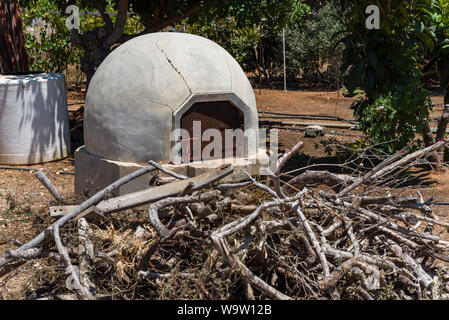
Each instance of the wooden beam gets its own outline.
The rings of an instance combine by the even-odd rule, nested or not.
[[[105,215],[105,214],[136,207],[155,202],[164,198],[176,196],[182,193],[187,187],[191,187],[190,191],[198,190],[206,187],[232,173],[233,169],[231,165],[223,165],[223,166],[213,169],[201,175],[183,180],[177,180],[167,184],[150,188],[143,190],[120,196],[99,202],[96,206],[92,206],[79,214],[76,218],[86,217],[92,213],[96,213],[96,215],[92,215],[89,217],[98,217],[98,215]],[[59,217],[73,211],[74,206],[59,206],[50,208],[50,213],[52,216]]]

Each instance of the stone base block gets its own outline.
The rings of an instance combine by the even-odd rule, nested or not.
[[[75,151],[75,193],[78,195],[83,194],[92,195],[124,176],[143,167],[144,164],[133,163],[108,160],[89,153],[83,145]],[[203,173],[209,169],[218,167],[223,164],[232,164],[235,172],[219,181],[223,183],[237,182],[247,180],[247,177],[243,171],[247,171],[252,175],[262,175],[265,168],[269,168],[269,158],[264,149],[260,149],[258,154],[248,158],[230,158],[195,162],[177,165],[169,164],[161,164],[164,168],[189,177],[193,177]],[[119,188],[114,192],[114,196],[122,195],[137,191],[142,190],[150,186],[151,181],[157,172],[153,172],[142,176],[126,184]]]

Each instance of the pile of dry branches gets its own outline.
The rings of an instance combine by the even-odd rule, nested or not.
[[[449,222],[434,215],[432,211],[432,199],[425,200],[419,192],[393,188],[410,168],[425,163],[429,155],[445,146],[446,142],[440,141],[434,145],[411,153],[408,147],[388,157],[370,169],[359,165],[349,174],[338,174],[327,171],[305,171],[290,179],[280,172],[285,164],[302,146],[302,141],[279,159],[275,170],[262,181],[247,174],[247,181],[220,185],[220,180],[234,171],[230,165],[217,168],[191,179],[169,171],[151,160],[149,166],[124,177],[79,205],[53,208],[59,218],[31,241],[5,253],[0,262],[0,277],[26,263],[40,262],[35,272],[35,289],[28,292],[29,298],[60,299],[140,299],[144,298],[239,299],[449,299],[449,243],[439,237],[448,232]],[[157,184],[149,189],[118,197],[108,197],[114,189],[146,173],[158,170]],[[38,173],[39,178],[57,198],[61,197],[45,176]]]

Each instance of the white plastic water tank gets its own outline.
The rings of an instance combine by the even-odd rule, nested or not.
[[[54,73],[0,75],[0,164],[31,164],[57,160],[66,157],[70,149],[70,140],[65,82],[65,75]]]

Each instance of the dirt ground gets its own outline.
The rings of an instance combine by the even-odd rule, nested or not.
[[[34,176],[32,169],[43,169],[63,195],[70,199],[74,196],[74,162],[73,153],[65,160],[29,166],[19,166],[31,170],[0,169],[0,256],[11,246],[11,240],[25,242],[32,238],[39,226],[49,219],[48,207],[54,203],[52,197]],[[352,112],[348,107],[355,99],[343,97],[342,92],[300,91],[290,91],[286,92],[278,90],[256,89],[255,93],[259,110],[285,113],[314,114],[336,116],[352,120]],[[303,153],[307,158],[327,160],[322,148],[316,150],[315,145],[324,139],[335,138],[342,142],[347,142],[356,138],[352,136],[338,135],[338,133],[357,135],[361,133],[345,129],[332,129],[334,134],[327,133],[323,137],[311,138],[306,138],[301,130],[280,130],[280,148],[290,148],[300,140],[305,142]],[[420,189],[426,199],[434,195],[437,201],[449,201],[449,169],[446,173],[422,171],[416,171],[416,176],[422,185],[409,192],[414,194]],[[82,129],[80,125],[85,94],[85,92],[68,92],[69,111],[71,119],[70,124],[72,132],[73,148],[82,144]],[[25,273],[12,282],[0,277],[0,298],[17,298],[13,293],[20,277],[26,280],[26,272],[21,271]],[[436,92],[432,97],[432,101],[435,105],[432,117],[441,116],[443,97],[441,93]],[[435,215],[448,217],[447,206],[435,206]]]

